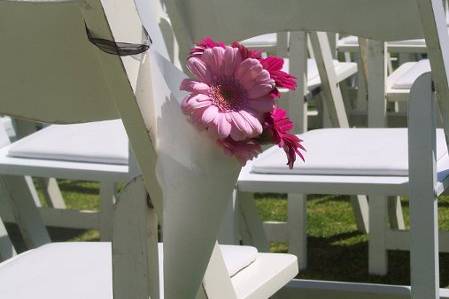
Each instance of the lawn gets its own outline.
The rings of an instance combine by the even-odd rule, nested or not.
[[[351,206],[347,197],[339,196],[313,195],[308,201],[308,224],[307,229],[309,237],[309,269],[300,273],[300,278],[344,281],[373,282],[396,284],[410,284],[409,277],[409,253],[402,251],[389,251],[389,274],[384,277],[367,275],[368,268],[367,255],[368,251],[367,236],[357,232]],[[96,209],[98,205],[98,184],[90,182],[60,180],[60,185],[69,208],[80,209]],[[287,214],[287,201],[285,195],[271,194],[255,194],[257,206],[264,220],[286,220]],[[57,241],[74,240],[93,241],[98,239],[98,232],[93,230],[83,231],[60,229],[50,229],[52,239]],[[449,197],[442,197],[439,203],[440,225],[442,229],[449,230]],[[449,254],[440,254],[441,272],[441,286],[449,286]],[[283,243],[273,243],[270,249],[275,252],[286,252],[288,247]],[[12,234],[15,242],[19,242],[17,231],[14,226],[9,225],[8,229]],[[406,222],[408,223],[408,201],[403,199],[402,203],[406,217]]]

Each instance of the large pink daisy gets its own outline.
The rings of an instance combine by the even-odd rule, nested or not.
[[[270,94],[275,87],[275,81],[270,77],[270,73],[264,68],[259,60],[254,58],[243,58],[238,48],[220,45],[213,47],[204,47],[204,52],[190,56],[187,62],[187,67],[194,76],[196,80],[186,79],[181,83],[181,89],[191,93],[182,101],[182,109],[198,127],[206,129],[220,140],[230,137],[236,141],[240,141],[259,136],[263,130],[262,124],[264,113],[272,111],[274,103]]]

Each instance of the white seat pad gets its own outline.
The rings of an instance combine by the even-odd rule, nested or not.
[[[306,163],[299,160],[291,171],[286,165],[287,159],[283,150],[277,146],[273,146],[260,155],[253,163],[251,172],[269,174],[298,174],[321,175],[357,175],[408,176],[408,150],[407,129],[318,129],[303,134],[299,137],[304,140],[304,145],[307,150],[305,154]],[[437,161],[449,160],[443,129],[437,129]]]
[[[356,73],[357,71],[357,64],[352,62],[341,62],[337,60],[333,60],[336,76],[337,74],[337,80],[341,81]],[[308,58],[307,63],[307,69],[308,89],[313,90],[321,85],[321,80],[318,69],[315,59]],[[289,58],[284,59],[283,71],[289,72]]]
[[[388,45],[393,47],[396,46],[425,46],[425,40],[423,39],[412,39],[410,40],[392,41],[388,42]],[[356,36],[347,36],[338,40],[338,46],[358,46],[358,37]]]
[[[423,74],[431,71],[430,63],[428,59],[425,59],[415,63],[411,62],[412,63],[407,63],[402,67],[408,69],[403,73],[401,69],[402,66],[393,72],[390,76],[396,79],[391,82],[391,87],[395,89],[410,89],[418,77]],[[394,76],[394,72],[400,73],[400,76]]]
[[[112,263],[110,242],[68,242],[66,243],[53,243],[28,251],[0,264],[0,299],[28,299],[32,298],[39,299],[112,299]],[[255,248],[247,246],[228,246],[220,246],[228,272],[235,274],[255,261],[258,253]],[[161,243],[159,249],[159,257],[163,256]],[[159,269],[162,270],[162,264]]]
[[[350,35],[339,39],[338,41],[338,45],[345,45],[358,46],[358,38],[359,37]]]
[[[114,164],[127,165],[129,153],[128,150],[128,139],[121,120],[113,120],[79,124],[63,125],[52,125],[22,139],[11,145],[8,155],[12,157],[57,160]]]
[[[273,47],[277,45],[277,34],[275,33],[269,33],[267,34],[259,35],[248,39],[243,41],[241,43],[247,47],[254,48],[262,47],[260,48],[267,47]]]
[[[220,245],[220,249],[221,249],[225,264],[229,274],[231,277],[237,274],[238,272],[246,267],[256,260],[258,252],[255,247],[247,246]]]

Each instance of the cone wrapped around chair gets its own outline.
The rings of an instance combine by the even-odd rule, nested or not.
[[[218,231],[222,221],[228,202],[232,197],[232,193],[241,168],[240,164],[233,158],[226,155],[205,132],[200,132],[191,124],[187,121],[186,116],[181,113],[180,104],[185,94],[179,90],[180,81],[186,76],[163,57],[153,51],[148,55],[151,72],[151,79],[153,88],[154,122],[150,129],[156,144],[158,156],[158,179],[163,190],[164,214],[163,232],[164,252],[164,298],[194,298],[200,286],[216,240]]]

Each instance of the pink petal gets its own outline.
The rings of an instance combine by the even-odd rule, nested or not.
[[[231,125],[226,119],[225,115],[221,113],[215,118],[214,122],[217,128],[218,135],[220,139],[224,139],[229,136],[231,129]]]
[[[210,71],[212,78],[215,80],[220,77],[221,73],[221,67],[223,63],[224,59],[225,49],[221,47],[215,47],[213,48],[205,49],[202,59],[206,65],[206,66]]]
[[[248,138],[247,137],[241,130],[240,131],[237,127],[233,126],[232,125],[230,135],[232,139],[234,139],[236,141],[242,141]]]
[[[211,76],[210,72],[207,68],[205,63],[199,58],[195,56],[188,59],[186,65],[190,72],[200,80],[206,83],[210,83],[211,81]]]
[[[258,77],[254,78],[250,85],[249,83],[247,86],[248,97],[253,99],[264,96],[265,95],[269,93],[274,87],[274,79],[273,81],[270,77],[269,71],[263,70],[256,76]]]
[[[181,107],[184,112],[184,113],[188,113],[190,111],[200,108],[206,107],[212,104],[212,101],[210,97],[206,95],[202,94],[192,94],[184,99],[181,104]]]
[[[273,99],[269,96],[267,97],[259,98],[255,99],[251,99],[247,101],[248,107],[249,107],[258,112],[262,112],[263,113],[272,111],[274,107],[274,103]]]
[[[284,64],[284,59],[280,57],[274,56],[270,56],[266,58],[261,60],[261,64],[263,65],[264,69],[268,70],[269,72],[276,71],[281,71]]]
[[[260,63],[257,59],[248,58],[243,61],[242,62],[239,66],[235,74],[235,77],[242,86],[246,89],[251,88],[253,85],[253,81],[263,69],[261,64]]]
[[[241,62],[241,56],[238,48],[226,47],[225,50],[224,58],[226,62],[224,65],[223,72],[226,77],[228,77],[233,76],[235,71]]]
[[[209,85],[205,84],[205,83],[189,79],[184,79],[181,83],[180,89],[189,92],[196,93],[207,94],[210,90],[210,89]]]
[[[232,118],[232,123],[235,125],[233,126],[234,130],[230,132],[234,134],[233,139],[237,141],[245,139],[252,136],[253,134],[253,129],[251,126],[242,115],[238,112],[235,112],[231,114]],[[238,133],[236,132],[234,131],[238,131]]]
[[[251,137],[253,137],[257,136],[261,134],[263,130],[262,125],[258,119],[253,115],[247,111],[243,110],[242,110],[238,112],[240,113],[240,114],[252,128],[252,132]]]
[[[218,116],[219,112],[217,107],[213,105],[211,105],[204,111],[201,117],[202,122],[206,124],[208,124],[211,122]]]
[[[244,88],[247,92],[249,98],[257,98],[265,95],[269,93],[274,87],[274,81],[270,77],[270,73],[266,70],[264,70],[262,66],[258,60],[249,58],[244,60],[239,66],[236,72],[235,76],[238,81]]]

